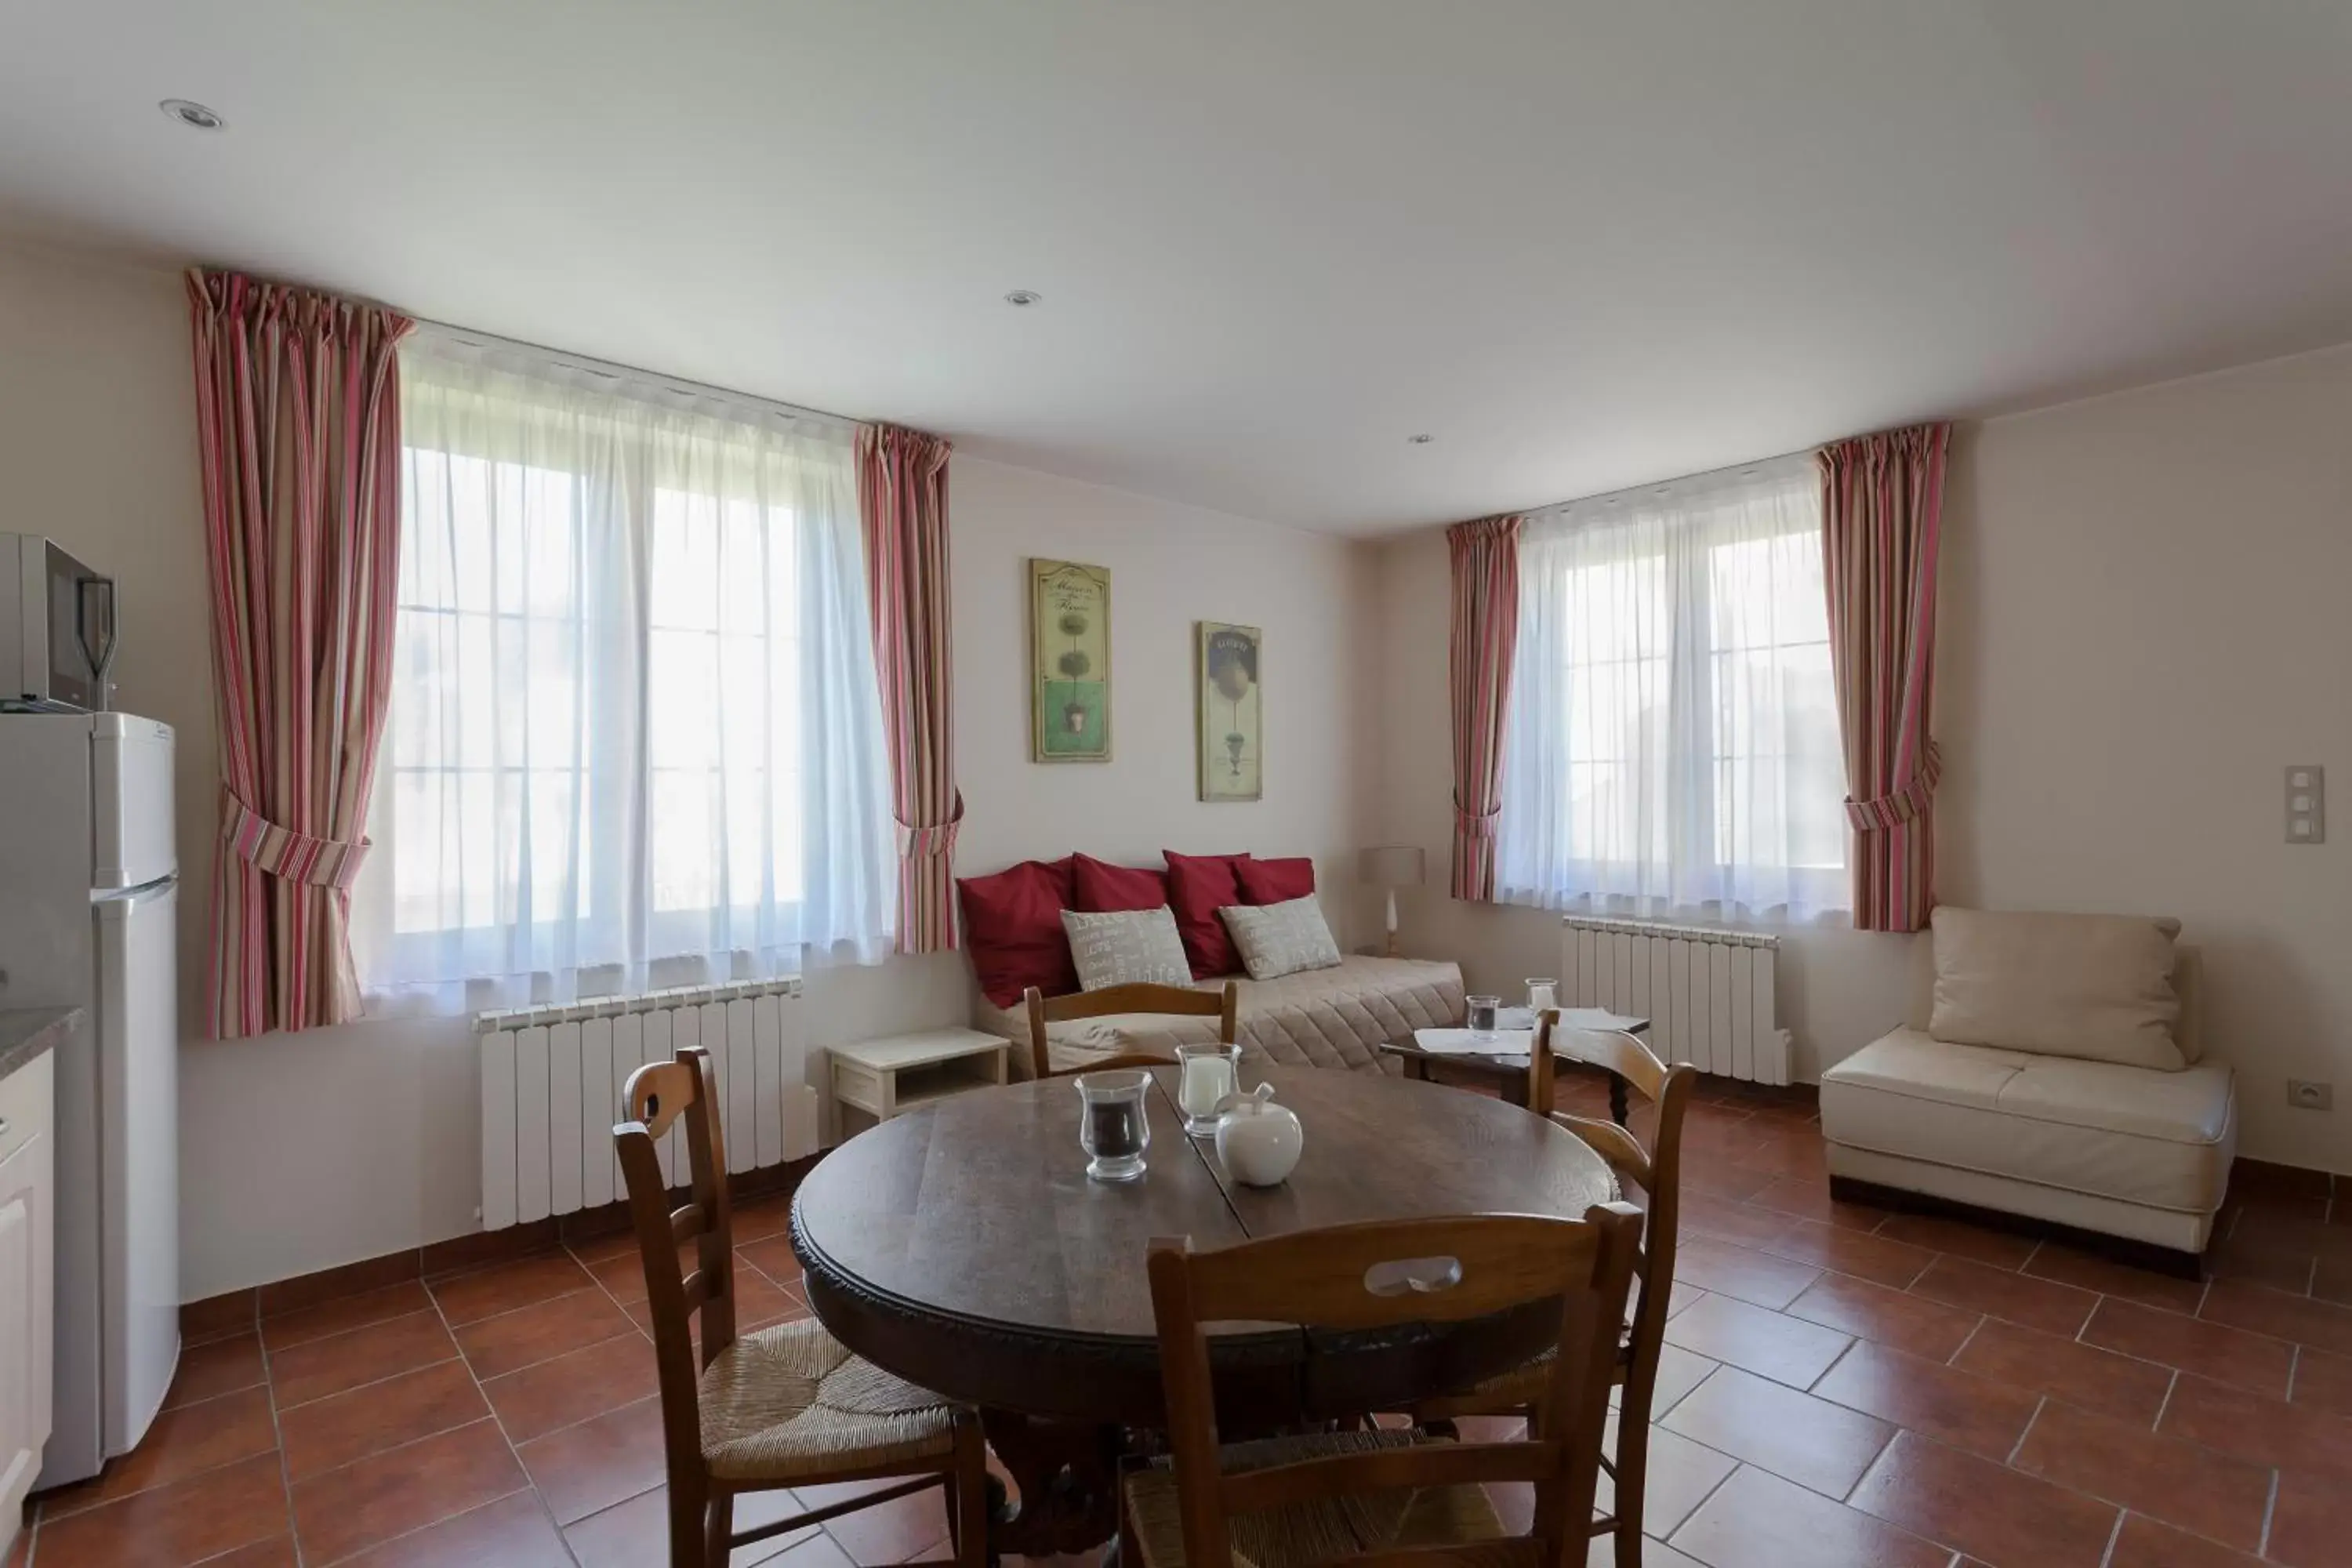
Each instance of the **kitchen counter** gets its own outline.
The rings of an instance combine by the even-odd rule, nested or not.
[[[0,1079],[5,1079],[64,1040],[82,1016],[80,1008],[59,1007],[0,1010]]]

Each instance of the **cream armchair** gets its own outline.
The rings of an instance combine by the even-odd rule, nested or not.
[[[1833,1194],[1902,1206],[1986,1211],[2094,1235],[2137,1261],[2194,1277],[2225,1191],[2238,1138],[2233,1079],[2227,1065],[2203,1059],[2197,950],[2177,944],[2179,921],[2156,918],[2000,913],[1947,908],[1937,910],[1932,932],[1916,938],[1912,1006],[1905,1024],[1823,1074],[1820,1103]]]

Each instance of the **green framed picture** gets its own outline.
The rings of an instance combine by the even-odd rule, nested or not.
[[[1107,762],[1111,756],[1110,578],[1107,569],[1073,563],[1031,559],[1028,585],[1031,657],[1032,758],[1036,763]]]
[[[1256,802],[1263,797],[1261,658],[1262,633],[1257,627],[1203,622],[1196,624],[1195,669],[1198,795],[1202,802]]]

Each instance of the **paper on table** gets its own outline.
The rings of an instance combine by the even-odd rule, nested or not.
[[[1638,1016],[1619,1015],[1603,1008],[1577,1006],[1559,1008],[1561,1026],[1591,1030],[1628,1030],[1648,1022]],[[1497,1010],[1497,1028],[1503,1030],[1531,1031],[1536,1025],[1533,1011],[1523,1007],[1502,1007]]]
[[[1414,1041],[1423,1051],[1434,1055],[1471,1055],[1514,1054],[1525,1058],[1532,1048],[1533,1032],[1531,1028],[1500,1029],[1482,1037],[1466,1028],[1421,1028],[1414,1031]]]
[[[1533,1047],[1533,1014],[1525,1008],[1498,1009],[1498,1029],[1483,1037],[1465,1028],[1421,1028],[1414,1031],[1414,1040],[1421,1049],[1432,1055],[1486,1055],[1516,1058],[1524,1062]],[[1560,1009],[1562,1028],[1590,1030],[1629,1029],[1646,1022],[1638,1016],[1618,1015],[1600,1007],[1573,1007]]]
[[[1636,1016],[1619,1015],[1605,1009],[1595,1007],[1568,1007],[1560,1009],[1560,1024],[1562,1027],[1591,1030],[1633,1030],[1646,1024],[1647,1020]]]

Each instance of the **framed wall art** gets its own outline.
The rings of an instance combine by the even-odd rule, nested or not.
[[[1036,763],[1105,762],[1110,758],[1110,583],[1108,569],[1072,563],[1033,559],[1027,563],[1031,661],[1032,756]]]
[[[1254,802],[1262,798],[1263,785],[1261,667],[1262,631],[1255,627],[1202,621],[1196,624],[1195,668],[1198,795],[1202,802]]]

